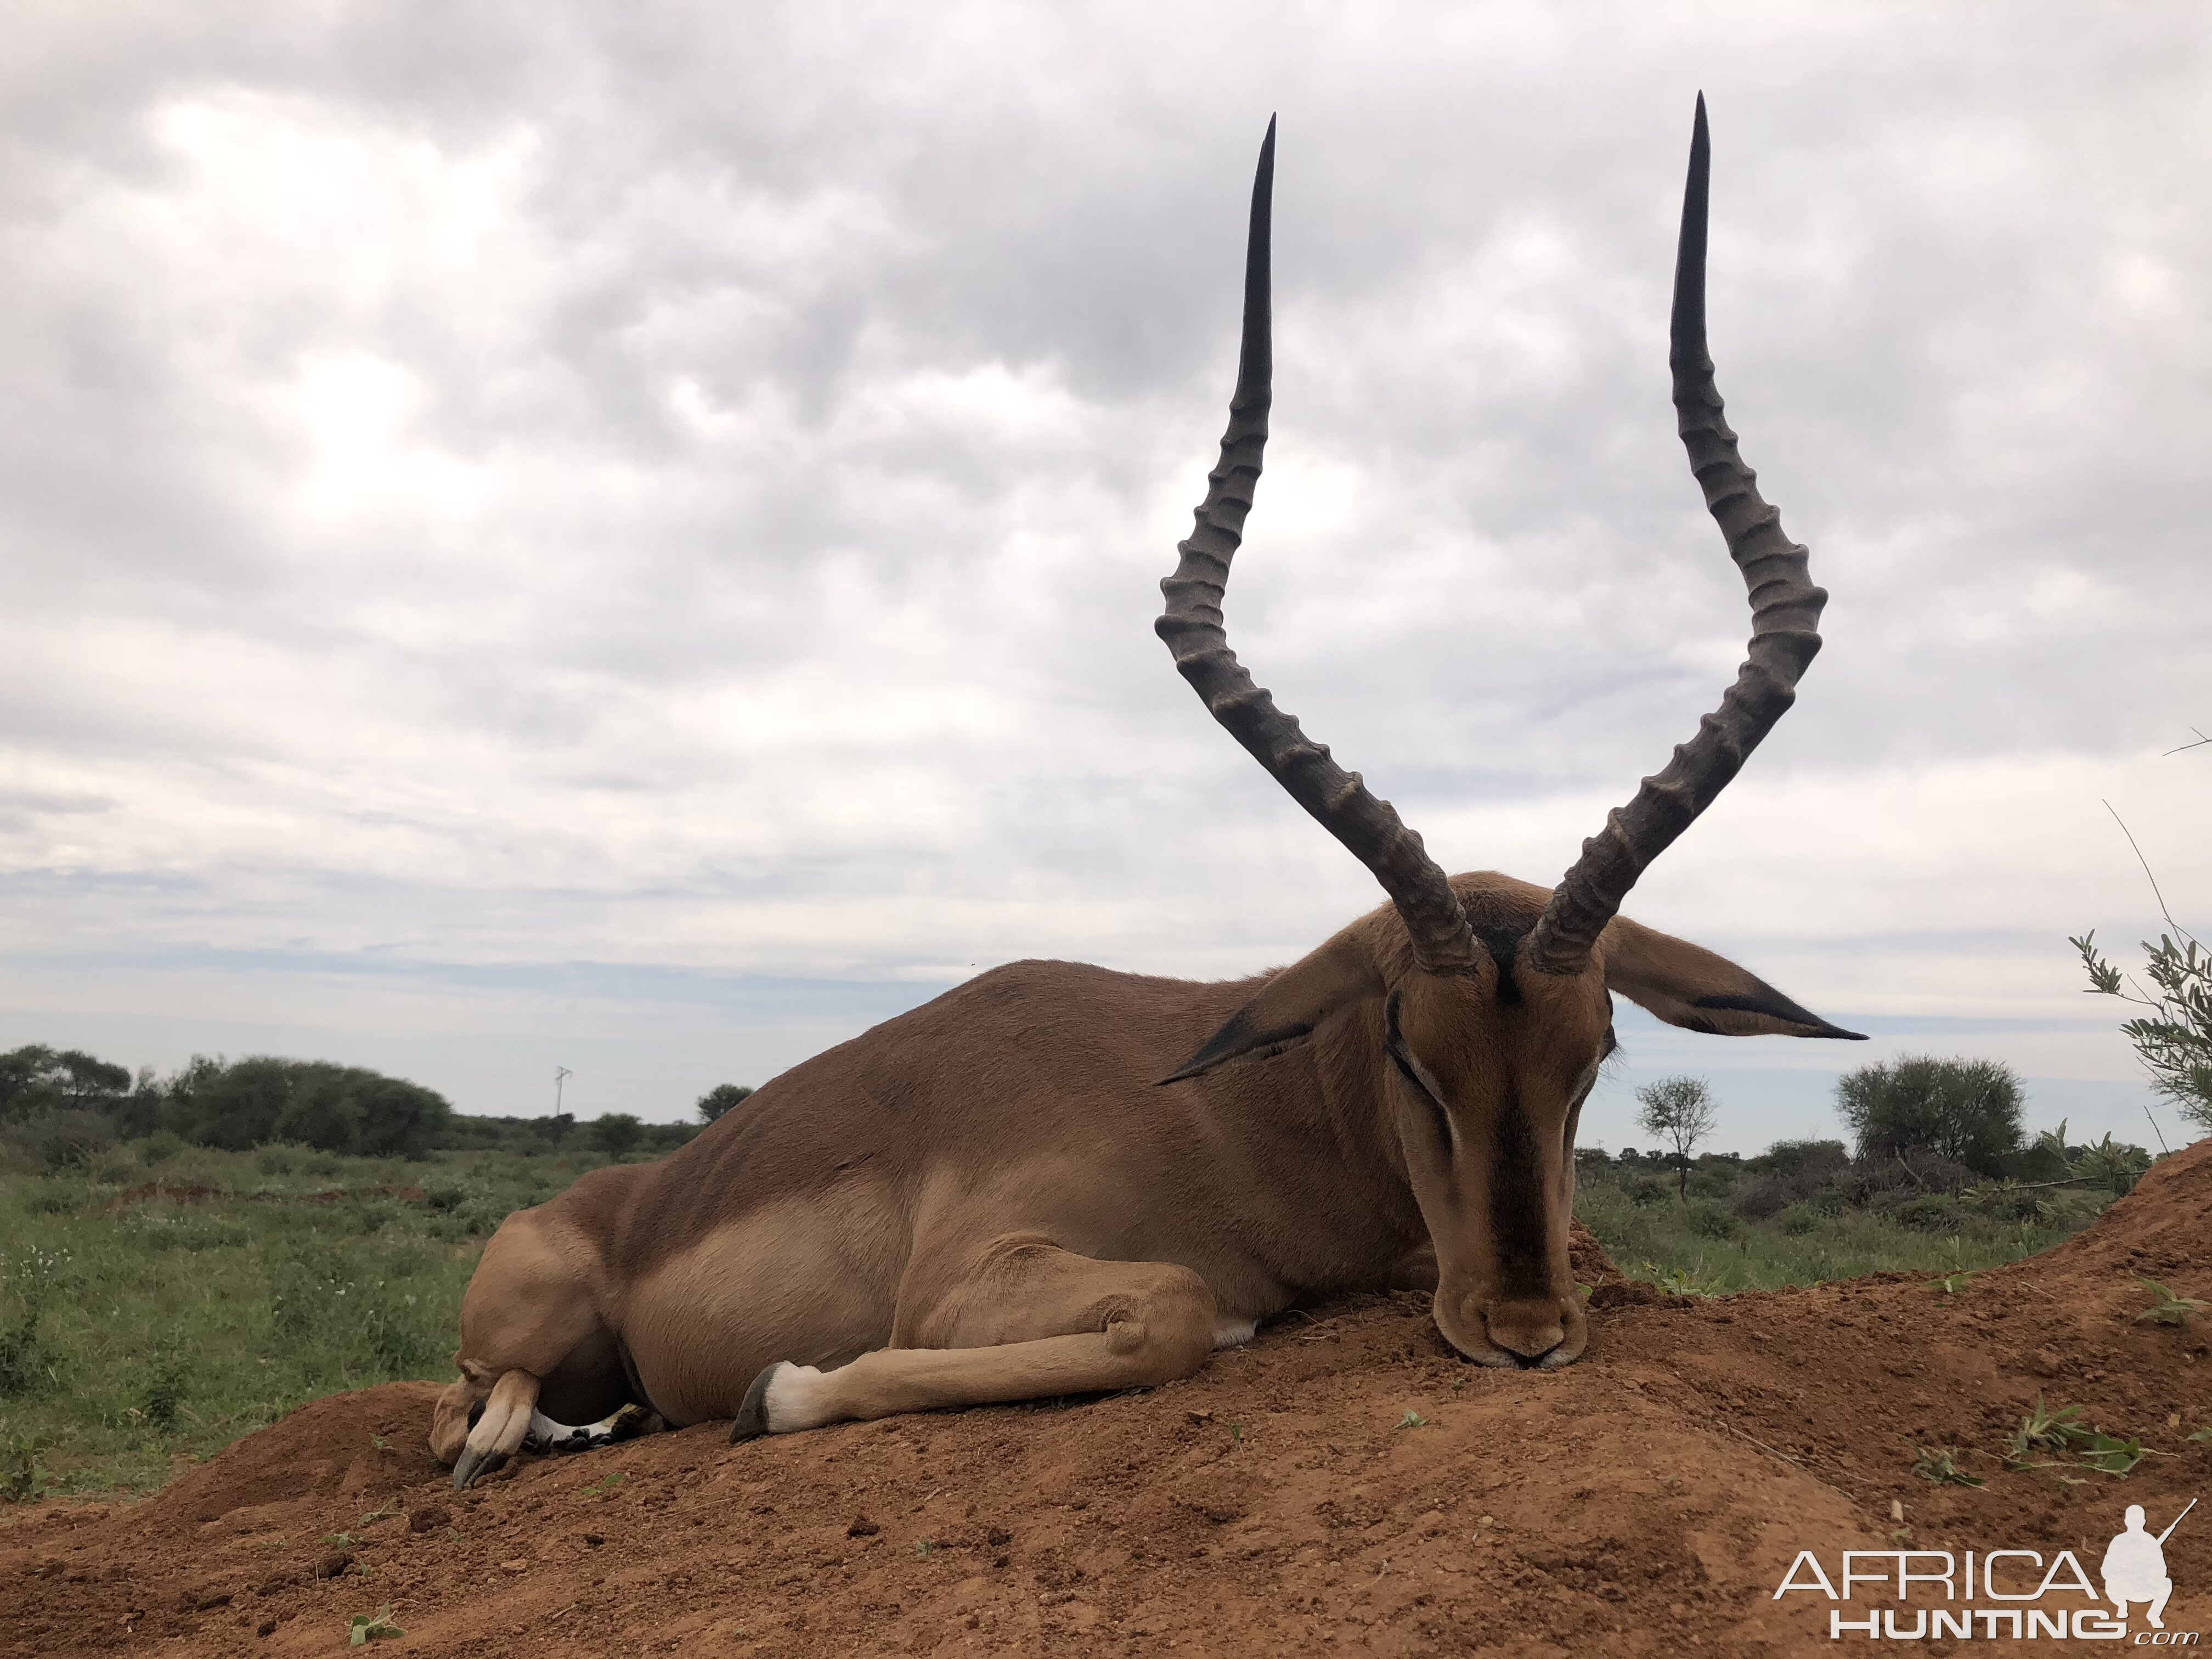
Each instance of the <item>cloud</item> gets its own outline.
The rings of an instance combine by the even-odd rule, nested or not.
[[[94,27],[58,13],[24,27],[0,124],[0,241],[15,282],[1,330],[0,911],[25,963],[71,960],[96,1004],[105,962],[156,953],[295,952],[301,1041],[367,1039],[319,1011],[332,962],[515,967],[563,963],[927,987],[1028,953],[1214,975],[1286,960],[1375,901],[1373,885],[1203,718],[1149,628],[1224,419],[1248,167],[1268,112],[1279,110],[1276,436],[1229,603],[1231,639],[1283,702],[1401,806],[1449,862],[1547,879],[1719,696],[1745,633],[1742,592],[1684,470],[1665,394],[1663,319],[1691,94],[1704,87],[1716,119],[1713,349],[1744,449],[1832,594],[1825,653],[1753,767],[1630,901],[1641,916],[1734,951],[1834,1017],[2078,1018],[2066,932],[2136,938],[2155,920],[2103,796],[2142,835],[2176,906],[2202,916],[2203,757],[2156,757],[2189,734],[2212,594],[2201,547],[2212,327],[2191,275],[2212,266],[2202,25],[2177,10],[1668,8],[1127,9],[628,8],[564,17],[343,5],[268,16],[211,6]],[[179,959],[114,983],[109,1041],[130,1059],[175,1048]],[[797,1056],[756,1034],[731,1059],[748,1076]],[[2115,1036],[2095,1063],[2120,1087],[2133,1064]]]

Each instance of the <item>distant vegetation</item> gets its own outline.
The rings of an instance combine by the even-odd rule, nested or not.
[[[1577,1211],[1628,1272],[1699,1294],[1797,1285],[1909,1267],[1960,1273],[2033,1254],[2077,1231],[2134,1185],[2153,1160],[2143,1148],[2106,1136],[2098,1143],[2069,1144],[2064,1122],[2031,1142],[2024,1137],[2022,1089],[2008,1067],[1986,1060],[1911,1057],[1864,1066],[1837,1080],[1837,1110],[1855,1139],[1778,1141],[1759,1157],[1685,1152],[1682,1122],[1712,1110],[1711,1089],[1701,1079],[1666,1079],[1639,1091],[1642,1124],[1668,1144],[1651,1152],[1578,1149]],[[1692,1121],[1691,1140],[1702,1137],[1705,1124]]]
[[[198,1056],[167,1078],[128,1069],[79,1051],[32,1045],[0,1055],[0,1144],[47,1170],[88,1167],[121,1142],[164,1135],[192,1146],[234,1152],[282,1144],[349,1157],[419,1158],[436,1151],[599,1152],[611,1158],[672,1151],[698,1133],[699,1125],[645,1123],[631,1114],[610,1114],[580,1125],[568,1113],[537,1118],[470,1116],[456,1113],[443,1096],[422,1085],[358,1067],[261,1055],[231,1061]],[[743,1085],[722,1085],[699,1102],[702,1124],[752,1092]]]

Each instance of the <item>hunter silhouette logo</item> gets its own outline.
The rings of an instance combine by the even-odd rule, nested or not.
[[[2194,1498],[2164,1531],[2154,1536],[2145,1530],[2146,1510],[2139,1504],[2129,1505],[2124,1515],[2124,1530],[2113,1537],[2103,1557],[2100,1571],[2107,1599],[2114,1604],[2118,1619],[2127,1620],[2130,1602],[2148,1601],[2147,1620],[2154,1629],[2164,1630],[2162,1614],[2173,1587],[2165,1566],[2163,1543],[2197,1501]]]
[[[2161,1532],[2151,1533],[2142,1505],[2129,1505],[2099,1565],[2102,1595],[2072,1549],[2053,1553],[2016,1548],[1954,1552],[1911,1548],[1843,1552],[1839,1571],[1832,1577],[1814,1551],[1800,1550],[1773,1594],[1778,1601],[1794,1592],[1812,1594],[1831,1603],[1861,1603],[1848,1612],[1841,1604],[1829,1607],[1829,1637],[1923,1640],[1934,1638],[2129,1640],[2130,1608],[2141,1607],[2147,1627],[2132,1633],[2132,1646],[2197,1647],[2198,1632],[2167,1632],[2163,1615],[2175,1586],[2165,1564],[2164,1545],[2199,1500],[2191,1498]],[[1876,1598],[1896,1603],[1885,1607],[1865,1605]]]

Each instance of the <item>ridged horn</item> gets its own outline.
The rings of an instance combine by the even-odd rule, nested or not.
[[[1271,400],[1270,217],[1275,126],[1271,118],[1258,162],[1251,200],[1239,367],[1226,432],[1190,538],[1179,544],[1179,566],[1161,585],[1168,604],[1155,626],[1181,672],[1213,716],[1294,799],[1375,874],[1408,927],[1417,966],[1433,974],[1473,974],[1478,957],[1470,927],[1443,872],[1425,853],[1419,837],[1353,773],[1347,773],[1255,684],[1227,643],[1220,607],[1231,560],[1238,548],[1261,469]]]
[[[1706,341],[1705,279],[1708,223],[1709,137],[1703,94],[1698,99],[1680,231],[1673,303],[1670,363],[1680,433],[1711,511],[1746,582],[1753,613],[1753,632],[1745,661],[1717,711],[1704,717],[1696,737],[1676,748],[1663,771],[1644,779],[1631,803],[1609,813],[1604,830],[1584,842],[1580,857],[1558,885],[1528,939],[1532,966],[1556,975],[1581,971],[1600,933],[1644,870],[1711,804],[1794,701],[1796,683],[1821,646],[1816,623],[1828,595],[1809,580],[1807,548],[1791,543],[1781,530],[1778,512],[1759,496],[1754,473],[1738,455],[1736,435],[1726,423]]]

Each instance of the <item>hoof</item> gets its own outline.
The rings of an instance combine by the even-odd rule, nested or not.
[[[477,1479],[495,1472],[507,1462],[506,1455],[495,1453],[479,1453],[465,1448],[455,1467],[452,1482],[453,1490],[465,1490]]]
[[[773,1378],[786,1362],[777,1362],[767,1367],[757,1376],[748,1390],[736,1414],[730,1437],[731,1444],[741,1443],[771,1432],[767,1413],[767,1393]]]
[[[648,1408],[634,1403],[624,1407],[608,1420],[607,1426],[612,1441],[620,1442],[647,1434],[661,1432],[666,1426],[664,1419]]]

